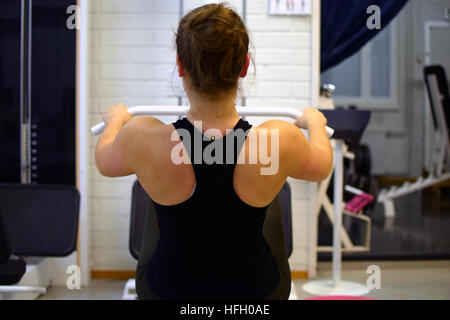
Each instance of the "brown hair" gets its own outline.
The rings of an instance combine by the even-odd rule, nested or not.
[[[191,11],[181,19],[176,36],[176,48],[180,60],[191,80],[191,85],[199,94],[214,95],[219,92],[237,88],[238,80],[247,58],[249,42],[249,38],[246,26],[236,12],[223,3],[217,4],[208,4]]]

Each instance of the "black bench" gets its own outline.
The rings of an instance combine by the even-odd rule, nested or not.
[[[36,185],[0,184],[0,292],[10,292],[6,286],[12,286],[20,281],[26,270],[26,263],[23,257],[63,257],[72,253],[76,248],[78,225],[80,196],[78,190],[73,186],[50,185]],[[17,257],[12,259],[11,254]]]

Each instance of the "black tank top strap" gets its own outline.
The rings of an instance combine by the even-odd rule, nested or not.
[[[232,178],[238,158],[250,129],[252,127],[247,121],[240,119],[232,130],[228,132],[224,137],[219,138],[206,136],[199,130],[186,118],[181,118],[173,124],[188,154],[194,169],[197,186],[204,184],[208,184],[220,181],[224,184],[230,182],[232,187]],[[211,173],[214,169],[214,174]]]

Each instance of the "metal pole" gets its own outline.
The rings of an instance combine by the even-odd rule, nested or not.
[[[242,0],[242,18],[245,25],[246,25],[247,19],[247,2],[246,0]],[[244,95],[242,98],[242,106],[246,106],[247,99]]]
[[[341,279],[341,259],[342,255],[341,240],[341,232],[340,228],[342,224],[342,216],[343,182],[343,149],[344,145],[342,140],[336,140],[335,153],[334,159],[335,163],[334,180],[334,212],[333,235],[333,259],[332,265],[333,271],[333,287],[338,287],[340,283]]]
[[[431,124],[432,119],[431,115],[430,104],[428,97],[428,94],[424,86],[424,141],[425,151],[424,156],[425,166],[429,172],[433,172],[436,168],[435,167],[435,153],[436,141],[431,139],[433,135]],[[426,21],[424,25],[424,66],[428,66],[432,63],[431,58],[432,49],[431,46],[431,31],[434,29],[446,29],[450,28],[450,22],[444,21]]]
[[[90,280],[89,235],[89,203],[90,199],[89,192],[89,137],[87,136],[89,113],[89,61],[90,15],[89,17],[90,0],[78,0],[79,12],[77,19],[77,24],[79,27],[77,31],[77,84],[76,88],[77,92],[77,117],[76,123],[77,137],[76,154],[77,160],[76,164],[77,176],[77,187],[80,192],[81,197],[80,206],[79,229],[77,247],[77,264],[81,269],[81,277],[82,285],[88,285]]]
[[[184,0],[179,0],[179,20],[181,20],[184,15]],[[183,105],[183,99],[180,95],[178,98],[178,105],[181,106]],[[172,80],[173,82],[173,77]],[[178,76],[177,74],[176,76]]]
[[[32,33],[31,29],[32,25],[32,0],[21,0],[21,53],[20,76],[20,107],[21,129],[21,184],[27,184],[31,183],[31,99],[31,51]]]
[[[48,291],[45,287],[41,287],[21,286],[0,286],[0,293],[31,293],[44,294]]]

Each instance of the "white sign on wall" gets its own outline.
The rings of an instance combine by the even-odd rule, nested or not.
[[[311,15],[311,0],[268,0],[269,6],[269,14],[274,15]]]

